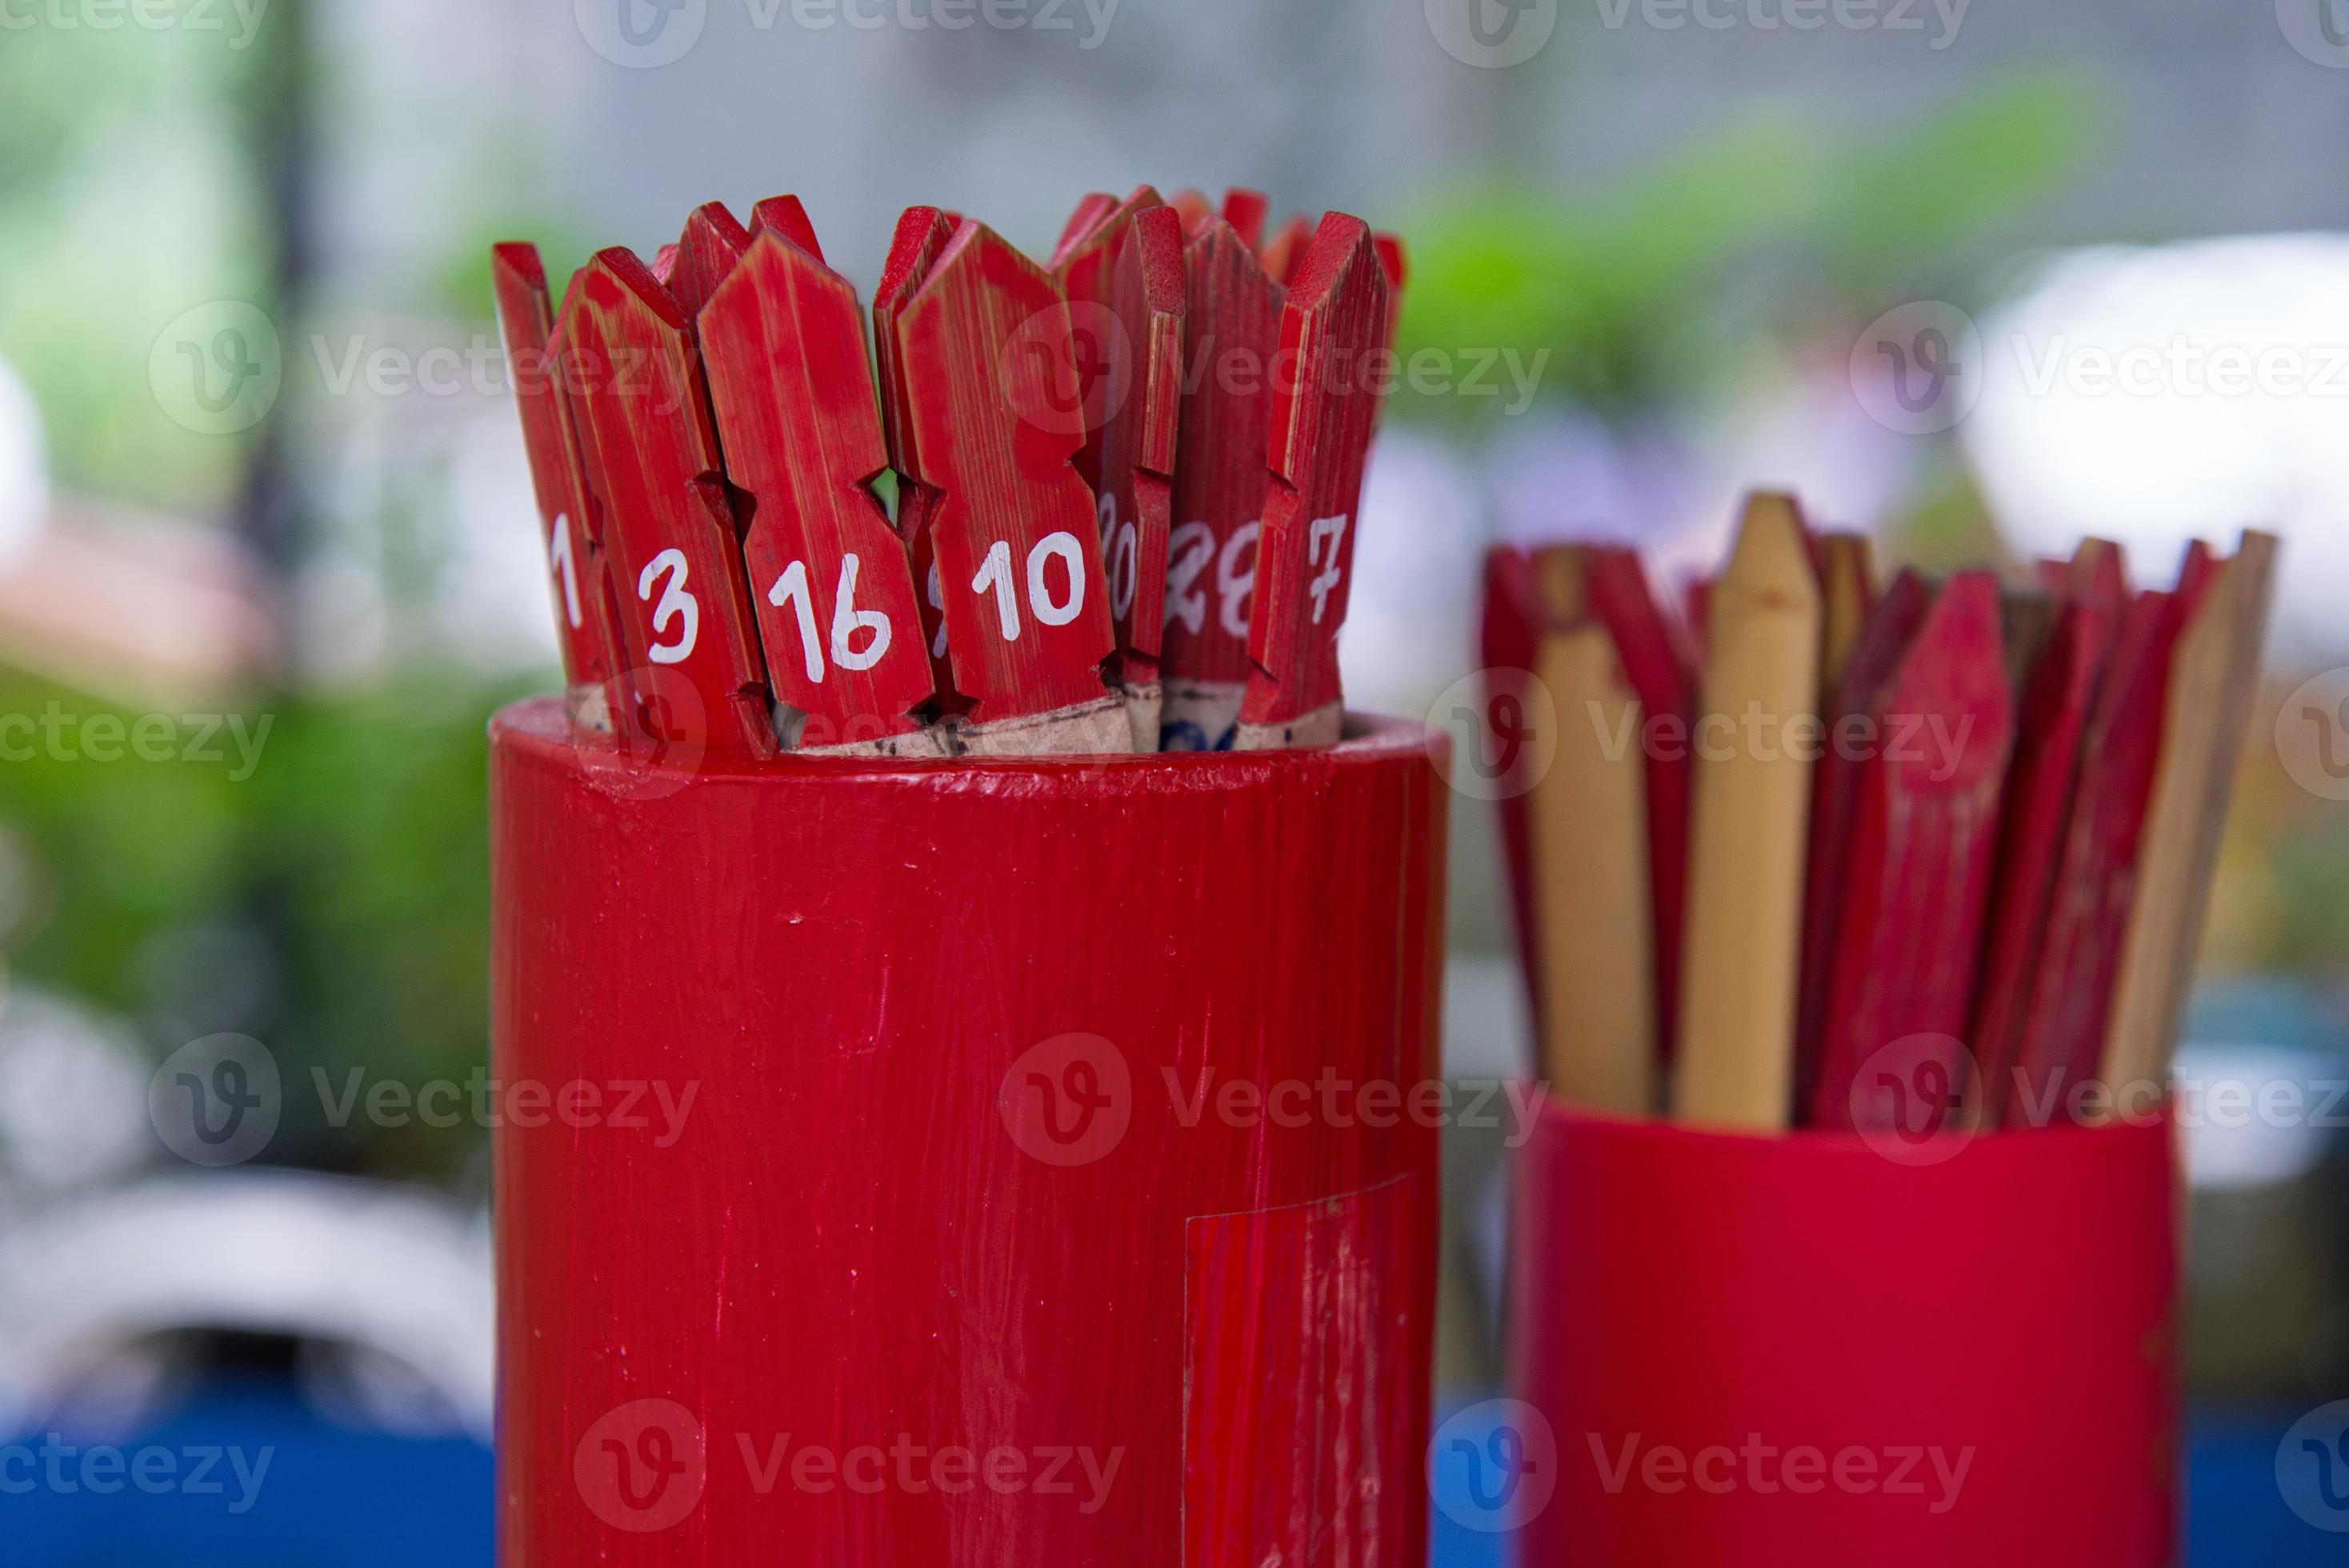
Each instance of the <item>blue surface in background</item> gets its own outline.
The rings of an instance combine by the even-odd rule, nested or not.
[[[414,1440],[348,1431],[320,1419],[289,1388],[261,1383],[219,1387],[150,1433],[115,1445],[129,1455],[146,1446],[170,1450],[183,1476],[196,1449],[239,1448],[251,1472],[265,1449],[269,1463],[248,1511],[232,1513],[243,1489],[227,1462],[214,1463],[220,1492],[145,1494],[128,1483],[114,1494],[92,1494],[67,1472],[72,1491],[50,1487],[44,1476],[29,1492],[0,1491],[0,1560],[31,1568],[152,1568],[158,1564],[234,1565],[241,1568],[369,1568],[421,1564],[459,1568],[492,1563],[492,1469],[488,1450],[463,1439]],[[2276,1445],[2299,1411],[2202,1412],[2189,1425],[2188,1562],[2196,1568],[2248,1563],[2280,1568],[2349,1562],[2349,1536],[2318,1532],[2288,1511],[2276,1490]],[[1440,1505],[1433,1512],[1434,1568],[1501,1568],[1501,1540],[1464,1528]],[[1449,1500],[1462,1517],[1475,1517],[1463,1497],[1445,1498],[1456,1479],[1439,1469],[1439,1504]],[[0,1480],[21,1486],[27,1473],[21,1459],[0,1470]]]

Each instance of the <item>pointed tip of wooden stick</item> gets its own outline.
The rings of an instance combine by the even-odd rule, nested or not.
[[[543,260],[536,245],[529,242],[500,242],[492,247],[493,270],[500,274],[513,276],[526,286],[543,291],[547,284]]]
[[[607,308],[630,297],[670,328],[686,332],[690,326],[673,294],[634,252],[625,247],[610,247],[595,253],[576,285],[589,303]],[[566,314],[571,299],[566,294]]]
[[[1568,543],[1542,546],[1532,552],[1531,565],[1540,609],[1547,624],[1555,628],[1580,622],[1591,614],[1588,588],[1590,562],[1588,551],[1581,545]]]
[[[699,206],[690,214],[678,245],[676,263],[667,283],[670,293],[688,317],[696,317],[748,250],[750,235],[722,202],[711,201]]]
[[[821,263],[825,259],[816,233],[801,201],[795,194],[784,194],[761,200],[753,206],[751,227],[754,237],[759,232],[776,232]]]
[[[1792,494],[1762,490],[1749,496],[1730,559],[1719,578],[1717,586],[1770,593],[1808,604],[1818,598],[1819,587],[1809,542],[1810,536],[1799,503]]]
[[[1262,192],[1248,189],[1235,187],[1226,191],[1221,215],[1240,235],[1251,250],[1260,249],[1264,241],[1264,230],[1268,211],[1268,200]]]

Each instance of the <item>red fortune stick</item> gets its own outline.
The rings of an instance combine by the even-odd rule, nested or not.
[[[982,224],[966,220],[896,315],[897,372],[905,397],[912,477],[939,492],[930,523],[956,688],[973,703],[961,741],[978,754],[1097,754],[1132,751],[1133,731],[1123,697],[1106,686],[1102,670],[1116,646],[1100,556],[1093,500],[1071,463],[1082,443],[1082,409],[1068,306],[1050,276]]]
[[[2003,656],[2000,585],[1994,573],[1968,571],[1951,579],[1918,633],[1881,705],[1892,723],[1862,769],[1813,1120],[1828,1128],[1877,1128],[1914,1134],[1941,1130],[1962,1103],[1968,1060],[1961,1036],[1969,1022],[2013,737],[2012,698]]]
[[[1822,714],[1826,747],[1814,777],[1803,911],[1801,973],[1797,995],[1796,1057],[1793,1103],[1800,1109],[1810,1106],[1817,1081],[1848,876],[1848,857],[1860,788],[1862,760],[1842,738],[1856,730],[1864,736],[1882,734],[1883,697],[1931,606],[1932,593],[1913,570],[1897,574],[1863,624]]]
[[[891,465],[898,476],[897,530],[908,545],[936,696],[935,706],[942,715],[958,716],[968,711],[969,702],[956,690],[945,621],[943,586],[936,564],[931,521],[936,511],[940,492],[914,477],[921,469],[913,449],[914,428],[908,391],[898,362],[896,320],[905,303],[912,298],[951,239],[957,225],[937,208],[916,206],[901,214],[873,302],[874,359]]]
[[[1226,220],[1209,219],[1185,250],[1188,308],[1185,322],[1184,388],[1174,480],[1162,662],[1165,695],[1162,728],[1166,750],[1214,751],[1232,746],[1249,672],[1248,643],[1267,480],[1265,463],[1274,405],[1273,380],[1287,291],[1268,277],[1244,234]]]
[[[1655,1018],[1661,1061],[1672,1060],[1679,992],[1679,958],[1685,904],[1692,774],[1686,742],[1693,697],[1689,670],[1651,590],[1637,551],[1622,546],[1596,546],[1586,552],[1585,591],[1590,611],[1608,629],[1631,691],[1639,701],[1643,726],[1678,726],[1678,738],[1657,732],[1655,745],[1643,744],[1651,900],[1654,929],[1652,948],[1658,994]],[[1561,716],[1561,724],[1578,721],[1572,716]]]
[[[2158,758],[2170,657],[2181,620],[2176,595],[2148,590],[2131,603],[2116,635],[2084,738],[2075,797],[2048,897],[2044,928],[2011,1052],[2010,1083],[2001,1088],[2006,1123],[2042,1126],[2074,1118],[2076,1097],[2092,1084],[2099,1068],[2134,890],[2137,852]]]
[[[1234,187],[1227,191],[1221,212],[1223,219],[1229,223],[1244,243],[1253,252],[1261,249],[1269,207],[1268,199],[1262,193],[1247,188]]]
[[[611,727],[606,691],[615,673],[610,612],[601,540],[589,532],[592,521],[567,395],[550,349],[554,329],[554,312],[539,252],[528,243],[501,243],[492,251],[495,297],[541,522],[541,542],[556,614],[558,643],[574,719],[596,729]]]
[[[1982,1125],[1995,1128],[2003,1118],[2032,975],[2041,963],[2049,908],[2082,767],[2082,747],[2116,628],[2105,606],[2090,597],[2077,596],[2062,604],[2056,626],[2028,680],[2023,704],[1985,947],[1984,967],[1969,1037],[1975,1059]]]
[[[1480,642],[1485,677],[1478,697],[1484,711],[1474,716],[1476,744],[1457,763],[1475,769],[1495,794],[1526,993],[1537,1038],[1540,1038],[1539,921],[1532,872],[1529,813],[1526,797],[1533,786],[1535,717],[1525,711],[1525,696],[1546,619],[1533,558],[1516,545],[1492,546],[1485,556]],[[1494,745],[1489,754],[1482,750],[1485,732],[1489,730]]]
[[[886,755],[938,755],[944,751],[917,711],[934,694],[909,557],[869,484],[888,464],[854,287],[779,230],[763,229],[701,309],[701,339],[713,408],[731,481],[754,500],[744,552],[771,686],[778,699],[799,715],[797,742],[807,749],[874,751]]]
[[[632,253],[616,247],[597,253],[565,300],[561,330],[579,377],[578,423],[591,492],[601,515],[621,634],[639,702],[666,710],[641,716],[648,733],[700,743],[711,756],[766,757],[778,750],[769,692],[748,605],[740,546],[688,319],[667,290]]]
[[[1146,185],[1061,247],[1052,267],[1067,292],[1085,400],[1085,438],[1075,468],[1095,493],[1102,555],[1117,647],[1111,677],[1124,691],[1137,751],[1159,750],[1163,697],[1161,662],[1177,426],[1181,411],[1186,295],[1181,218]]]
[[[1269,484],[1265,500],[1249,646],[1252,667],[1235,744],[1242,751],[1332,745],[1342,730],[1342,701],[1336,645],[1347,611],[1364,466],[1379,411],[1379,387],[1371,371],[1387,329],[1389,288],[1367,225],[1348,214],[1326,216],[1287,302],[1274,377],[1274,404],[1268,447]]]

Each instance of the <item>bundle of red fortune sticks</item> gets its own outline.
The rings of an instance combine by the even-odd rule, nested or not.
[[[1234,191],[1218,211],[1190,191],[1166,203],[1146,186],[1126,200],[1087,196],[1044,267],[975,221],[917,206],[900,220],[872,306],[872,358],[855,288],[828,264],[801,202],[787,195],[757,203],[747,230],[722,203],[704,205],[648,267],[626,248],[599,252],[554,304],[535,248],[506,243],[495,251],[497,298],[537,494],[574,718],[647,755],[688,738],[709,758],[765,758],[784,751],[925,757],[1276,748],[1334,744],[1342,713],[1335,642],[1346,614],[1363,467],[1391,365],[1403,252],[1354,217],[1297,218],[1268,238],[1262,197]]]
[[[1717,579],[1691,587],[1685,620],[1666,612],[1630,549],[1569,544],[1489,557],[1484,634],[1495,714],[1519,711],[1520,793],[1504,810],[1543,1070],[1554,1093],[1609,1111],[1765,1132],[1799,1125],[1905,1135],[2097,1120],[2158,1110],[2200,933],[2229,792],[2258,677],[2276,546],[2254,532],[2226,560],[2195,544],[2172,589],[2132,589],[2119,548],[2090,540],[2071,562],[2044,561],[2030,583],[1970,570],[1936,582],[1907,570],[1879,587],[1864,536],[1811,531],[1790,497],[1752,500],[1731,559]]]

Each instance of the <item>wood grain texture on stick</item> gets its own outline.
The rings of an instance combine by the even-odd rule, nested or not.
[[[885,430],[893,468],[898,475],[897,529],[909,550],[938,712],[948,716],[967,713],[969,701],[956,689],[944,612],[945,599],[929,524],[937,509],[938,491],[919,480],[909,391],[898,362],[896,320],[953,236],[955,226],[937,208],[915,206],[901,214],[873,301],[874,348]]]
[[[1290,291],[1284,314],[1268,450],[1270,480],[1265,500],[1250,629],[1251,670],[1235,746],[1244,750],[1334,745],[1341,727],[1343,704],[1336,647],[1350,601],[1364,469],[1379,411],[1381,385],[1371,372],[1386,331],[1389,287],[1370,230],[1360,219],[1333,212],[1325,218]]]
[[[1813,1125],[1918,1133],[1949,1128],[1964,1105],[1971,1061],[1962,1036],[1970,1021],[2013,737],[2012,696],[2002,652],[2001,585],[1991,572],[1958,573],[1940,593],[1882,699],[1879,739],[1861,764],[1837,942],[1825,1017],[1820,1077],[1810,1109]]]
[[[2113,1088],[2165,1080],[2193,974],[2230,794],[2254,701],[2272,594],[2277,542],[2267,533],[2246,532],[2236,557],[2220,564],[2179,636],[2164,707],[2160,761],[2147,813],[2146,834],[2103,1058],[2104,1078]]]
[[[2083,742],[2116,628],[2103,604],[2076,598],[2063,606],[2054,631],[2030,676],[2023,698],[1985,947],[1984,966],[1969,1037],[1975,1057],[1982,1124],[1995,1127],[2004,1117],[2033,974],[2040,965],[2052,893],[2081,775]]]
[[[1210,218],[1199,229],[1185,251],[1189,304],[1185,324],[1184,391],[1174,470],[1163,652],[1164,745],[1170,750],[1218,750],[1231,746],[1249,672],[1248,634],[1267,480],[1265,466],[1274,401],[1270,370],[1278,349],[1286,290],[1266,273],[1250,242],[1229,222]]]
[[[1865,534],[1830,530],[1818,535],[1817,545],[1823,598],[1821,678],[1822,712],[1837,689],[1840,677],[1874,606],[1877,593],[1872,541]]]
[[[495,246],[492,258],[494,293],[539,517],[540,557],[548,573],[565,682],[574,695],[574,710],[590,718],[604,707],[604,690],[617,670],[607,609],[602,539],[589,532],[592,523],[569,397],[550,352],[555,327],[554,312],[539,252],[527,242]]]
[[[973,751],[1103,753],[1133,750],[1132,728],[1122,698],[1107,687],[1102,669],[1115,647],[1102,566],[1093,496],[1072,465],[1084,436],[1083,403],[1067,304],[1051,277],[982,224],[967,219],[896,315],[897,373],[906,397],[913,478],[939,492],[930,523],[956,689],[972,701],[962,739]]]
[[[2173,594],[2148,591],[2131,603],[2116,639],[2082,744],[2080,769],[2007,1077],[2004,1121],[2036,1126],[2072,1119],[2077,1094],[2099,1073],[2130,907],[2134,902],[2139,846],[2160,748],[2162,716],[2178,619]]]
[[[1813,764],[1788,745],[1788,730],[1816,727],[1821,616],[1820,594],[1797,509],[1790,498],[1764,494],[1750,501],[1732,561],[1710,591],[1692,809],[1688,914],[1674,1097],[1675,1115],[1690,1123],[1769,1131],[1785,1130],[1789,1120],[1806,831]]]
[[[744,551],[771,685],[778,698],[802,717],[798,744],[813,750],[856,745],[937,755],[918,710],[934,696],[909,556],[869,485],[888,462],[854,286],[775,229],[764,230],[710,296],[699,317],[704,361],[730,480],[754,500]]]
[[[1109,675],[1125,694],[1136,750],[1158,750],[1162,701],[1161,664],[1176,436],[1181,409],[1186,292],[1181,219],[1145,185],[1061,248],[1053,270],[1068,295],[1085,414],[1084,439],[1075,467],[1096,497],[1102,552],[1117,646]]]
[[[1904,569],[1890,583],[1849,654],[1823,719],[1827,742],[1814,776],[1805,887],[1794,1095],[1797,1108],[1812,1104],[1825,1039],[1828,1004],[1848,883],[1848,861],[1868,748],[1881,733],[1885,696],[1932,604],[1932,593],[1920,574]]]
[[[778,748],[769,692],[748,603],[740,550],[689,324],[673,298],[633,253],[614,248],[596,254],[566,298],[563,320],[586,473],[600,514],[621,634],[644,732],[699,746],[711,756],[769,756]]]
[[[1645,1117],[1656,1109],[1657,1030],[1645,778],[1636,741],[1640,708],[1609,631],[1599,622],[1588,621],[1544,636],[1533,670],[1552,695],[1557,733],[1550,767],[1528,797],[1529,848],[1541,916],[1538,954],[1542,1067],[1551,1091],[1576,1102],[1619,1114]]]

